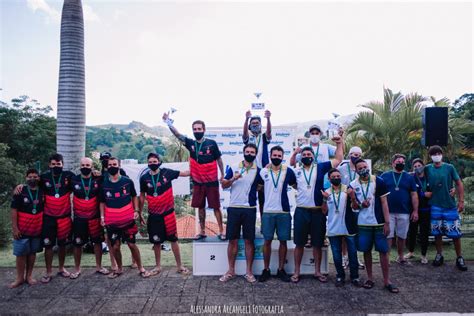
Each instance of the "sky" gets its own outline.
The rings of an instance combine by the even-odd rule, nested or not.
[[[151,126],[162,125],[161,114],[173,107],[178,110],[174,115],[175,125],[184,132],[190,133],[192,120],[201,119],[209,126],[241,126],[250,104],[256,100],[254,92],[262,92],[261,98],[271,112],[274,125],[330,118],[332,112],[345,115],[361,111],[360,105],[373,100],[383,100],[383,86],[405,93],[414,92],[438,98],[446,97],[453,101],[464,93],[473,92],[473,4],[469,1],[376,2],[272,1],[221,1],[83,0],[85,27],[86,97],[86,124],[125,123],[135,120]],[[60,15],[63,1],[54,0],[0,0],[0,47],[0,99],[6,101],[23,93],[56,110],[59,64]]]

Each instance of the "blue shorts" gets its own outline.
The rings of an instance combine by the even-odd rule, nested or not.
[[[461,237],[462,235],[460,228],[460,219],[459,214],[457,208],[450,209],[433,206],[431,206],[431,234],[434,236],[440,236],[444,235],[450,238],[456,239]]]
[[[290,213],[265,213],[264,211],[262,219],[262,233],[265,240],[273,240],[274,235],[276,230],[278,240],[283,241],[290,240],[291,232],[291,217]]]
[[[41,237],[27,237],[29,238],[24,238],[16,240],[13,240],[13,255],[16,256],[23,256],[32,255],[42,251],[41,241]]]
[[[242,230],[243,239],[250,240],[255,240],[256,214],[256,207],[227,207],[227,215],[226,236],[228,240],[235,240],[240,238],[241,228]]]
[[[295,245],[300,247],[305,246],[308,240],[308,233],[311,237],[311,243],[313,247],[323,248],[326,232],[326,216],[322,213],[321,209],[316,209],[314,210],[305,208],[297,207],[294,214],[294,241]]]
[[[387,253],[389,250],[387,238],[383,231],[383,226],[364,226],[358,225],[359,231],[356,239],[357,243],[357,250],[361,252],[367,252],[371,251],[374,245],[377,252],[383,253]]]

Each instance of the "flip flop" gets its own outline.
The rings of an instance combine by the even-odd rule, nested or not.
[[[322,275],[314,275],[312,276],[320,282],[323,283],[327,283],[328,281],[326,277]]]
[[[145,270],[144,271],[140,271],[139,274],[142,278],[149,278],[151,276],[150,272],[149,272]]]
[[[124,272],[112,271],[113,272],[109,274],[108,277],[110,279],[114,279],[122,275],[123,273]]]
[[[100,270],[96,270],[95,273],[98,274],[107,275],[111,273],[109,270],[104,267],[103,266]]]
[[[296,275],[292,275],[290,279],[292,283],[296,283],[295,284],[299,282],[300,281],[300,277]]]
[[[40,282],[44,284],[46,284],[50,282],[52,278],[52,276],[48,275],[43,275],[41,278]]]
[[[152,276],[159,275],[161,272],[161,268],[155,268],[157,267],[153,268],[150,272],[149,270],[150,276]]]
[[[223,234],[218,234],[217,236],[221,241],[225,241],[226,240],[226,236]]]
[[[194,240],[201,240],[208,237],[206,236],[208,235],[206,235],[199,234],[195,236]]]
[[[366,289],[372,289],[374,287],[375,283],[371,280],[366,280],[363,285],[362,287]]]
[[[254,275],[252,274],[248,275],[250,274],[245,274],[244,277],[247,282],[251,283],[255,283],[257,281]]]
[[[231,274],[226,272],[224,275],[219,278],[219,281],[222,282],[226,282],[236,277],[234,276],[236,275]]]
[[[184,275],[188,275],[190,272],[190,270],[188,268],[184,267],[183,267],[179,269],[178,268],[177,273]]]
[[[81,274],[81,272],[71,272],[69,278],[72,279],[77,279]]]
[[[71,273],[68,272],[64,270],[65,271],[61,271],[57,272],[57,275],[65,278],[70,278],[71,274]]]
[[[386,289],[391,293],[399,293],[399,289],[393,284],[387,284],[389,285],[385,285],[384,288]]]

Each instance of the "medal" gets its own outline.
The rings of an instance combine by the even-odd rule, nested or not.
[[[59,191],[61,180],[63,174],[62,172],[60,176],[59,177],[58,182],[57,184],[54,178],[54,176],[52,173],[51,175],[54,186],[54,189],[56,194],[54,196],[55,198],[59,198],[60,197],[59,192]]]
[[[311,188],[311,181],[312,175],[314,168],[314,164],[312,164],[311,167],[309,175],[309,177],[306,176],[305,168],[303,166],[303,176],[304,174],[305,181],[307,184],[307,189],[310,190]]]
[[[202,154],[201,150],[202,146],[204,143],[204,138],[203,138],[201,143],[199,143],[200,146],[197,145],[199,144],[195,141],[196,157],[196,162],[199,162],[199,155]]]
[[[36,214],[37,210],[36,209],[39,202],[38,198],[39,190],[39,189],[36,190],[36,194],[34,199],[33,196],[31,192],[29,185],[27,188],[28,189],[28,193],[32,202],[33,206],[32,210],[32,214]]]
[[[153,196],[156,197],[158,196],[157,190],[157,186],[162,184],[158,181],[159,179],[160,172],[158,168],[158,171],[156,181],[153,174],[149,174],[151,175],[151,179],[153,184],[153,189],[154,191]]]
[[[397,187],[394,189],[397,191],[399,191],[399,188]]]
[[[59,198],[60,196],[57,192],[54,196],[55,198]]]
[[[274,192],[278,192],[278,184],[280,179],[282,168],[281,164],[278,172],[278,176],[276,180],[276,182],[273,175],[273,170],[272,170],[270,166],[270,169],[269,167],[271,176],[274,189],[273,190]]]
[[[153,196],[156,197],[159,195],[155,192],[154,194],[153,192]]]
[[[92,177],[89,177],[89,180],[88,185],[86,188],[84,181],[83,182],[83,178],[81,175],[81,181],[83,188],[85,196],[85,200],[88,201],[89,199],[91,185]]]
[[[34,207],[32,210],[32,214],[36,214],[37,212],[37,211]]]
[[[402,179],[404,171],[403,170],[398,179],[398,182],[395,178],[395,172],[392,171],[392,174],[395,185],[395,191],[399,191],[400,189],[399,187],[401,179]]]
[[[307,189],[310,190],[311,190],[311,185],[307,185]]]
[[[278,188],[274,188],[273,191],[276,193],[278,193],[279,189],[278,191]]]
[[[85,200],[88,201],[89,199],[89,197],[85,197]]]
[[[339,209],[340,203],[341,193],[342,187],[339,187],[338,195],[337,196],[337,201],[335,197],[334,189],[335,188],[331,187],[331,192],[332,196],[336,209],[335,213],[339,213]]]

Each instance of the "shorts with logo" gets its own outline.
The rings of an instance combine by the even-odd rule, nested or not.
[[[100,223],[100,219],[98,218],[89,219],[75,218],[73,222],[73,244],[78,247],[82,246],[90,241],[95,244],[103,242],[105,240],[104,236],[104,232],[102,227]]]
[[[386,238],[394,238],[396,234],[396,236],[402,239],[406,239],[407,237],[408,232],[410,223],[410,214],[394,213],[390,213],[390,232],[388,237]]]
[[[361,252],[366,252],[371,251],[375,244],[375,251],[382,253],[386,253],[389,251],[388,242],[383,230],[383,225],[374,226],[370,226],[358,225],[359,232],[356,238],[357,250]]]
[[[286,241],[291,239],[291,216],[289,212],[283,213],[265,213],[264,211],[262,219],[262,233],[265,240],[273,240],[275,232],[275,230],[279,241]]]
[[[217,185],[213,186],[206,184],[194,184],[193,189],[192,199],[191,206],[195,208],[206,208],[206,198],[207,200],[207,207],[214,209],[220,209],[220,199],[219,188]]]
[[[174,211],[166,215],[150,214],[147,221],[147,227],[149,238],[150,243],[157,244],[161,244],[166,241],[174,242],[178,240],[177,233],[177,229],[176,216]]]
[[[134,224],[126,228],[118,228],[110,226],[106,228],[107,232],[107,236],[110,241],[112,245],[115,244],[116,241],[120,241],[135,244],[136,240],[135,235],[138,231],[137,224],[133,223]]]
[[[459,238],[462,236],[459,213],[457,208],[450,208],[452,209],[431,206],[431,234],[434,236],[440,236],[444,235],[450,238]]]
[[[227,207],[227,215],[226,236],[228,240],[235,240],[240,238],[242,229],[243,239],[250,240],[255,240],[256,214],[256,207]]]
[[[16,256],[22,256],[33,255],[37,253],[42,251],[41,241],[41,237],[25,237],[27,238],[22,238],[17,240],[13,240],[13,255]]]
[[[309,234],[311,237],[311,243],[313,247],[317,247],[319,248],[323,247],[326,233],[326,216],[322,212],[320,208],[308,208],[296,207],[294,215],[294,242],[296,246],[303,246],[307,243]]]
[[[42,241],[43,246],[47,248],[53,247],[54,245],[63,246],[67,245],[71,242],[72,232],[72,220],[70,216],[60,218],[52,217],[47,215],[43,215]]]

